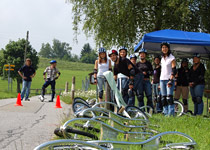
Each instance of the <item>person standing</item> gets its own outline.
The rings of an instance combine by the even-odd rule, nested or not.
[[[146,60],[147,50],[142,48],[139,52],[140,60],[136,65],[137,68],[142,72],[143,72],[144,78],[143,77],[143,82],[142,86],[143,86],[140,96],[141,95],[141,97],[139,97],[138,102],[139,100],[139,107],[143,107],[144,105],[144,92],[145,92],[147,99],[147,106],[149,106],[153,108],[152,95],[152,91],[151,86],[150,77],[153,73],[153,69],[151,64],[150,62]]]
[[[105,72],[109,70],[111,71],[112,69],[111,62],[108,58],[107,60],[107,56],[105,48],[99,48],[98,54],[98,58],[95,62],[94,73],[94,79],[95,83],[97,83],[98,88],[99,102],[102,102],[103,100],[103,86],[105,89],[106,81],[105,83],[105,78],[103,74]]]
[[[29,97],[31,84],[32,80],[32,79],[35,75],[36,73],[33,67],[32,68],[32,63],[30,58],[27,58],[25,62],[25,65],[24,66],[20,68],[18,72],[20,76],[21,76],[23,80],[22,85],[21,96],[21,100],[23,100],[24,99],[24,95],[25,97],[25,101],[30,101]]]
[[[50,66],[46,68],[43,74],[43,75],[45,82],[42,87],[42,94],[40,95],[40,99],[42,103],[44,100],[45,90],[50,84],[51,86],[52,93],[51,97],[51,101],[50,99],[49,102],[53,102],[53,101],[55,94],[55,87],[56,83],[55,79],[56,81],[59,77],[61,73],[59,71],[56,67],[57,62],[55,61],[57,60],[51,60],[50,62]],[[46,79],[46,75],[47,73],[47,77]]]
[[[141,82],[142,77],[138,77],[138,71],[135,67],[131,62],[130,60],[126,58],[127,54],[127,48],[123,47],[122,46],[119,50],[119,58],[117,55],[116,51],[112,51],[109,55],[109,56],[114,63],[114,77],[118,84],[118,88],[120,89],[124,100],[126,104],[131,105],[132,102],[129,102],[129,98],[128,89],[130,88],[138,89],[140,88],[137,88],[139,84],[139,82]]]
[[[160,81],[161,97],[163,108],[163,113],[167,116],[174,116],[175,107],[174,102],[173,96],[174,86],[174,79],[177,72],[176,67],[176,62],[175,57],[171,54],[170,45],[169,43],[165,42],[164,41],[161,45],[162,56],[161,63],[161,70]]]
[[[193,59],[193,65],[190,69],[189,74],[189,81],[190,91],[192,98],[192,100],[194,104],[194,115],[202,115],[203,111],[204,104],[202,99],[205,86],[205,71],[206,71],[204,66],[200,61],[200,55],[199,53],[195,53]]]
[[[188,104],[189,88],[189,75],[188,60],[187,58],[183,58],[181,64],[181,69],[180,67],[177,71],[177,73],[175,77],[176,78],[175,83],[175,93],[174,100],[179,100],[181,95],[182,95],[182,99],[184,106],[184,112],[186,113],[188,110]]]
[[[160,60],[161,60],[160,56],[155,56],[154,60],[155,66],[153,74],[152,83],[152,87],[154,95],[154,104],[156,104],[156,107],[157,113],[161,113],[162,111],[161,95],[160,92],[160,77],[161,69]]]

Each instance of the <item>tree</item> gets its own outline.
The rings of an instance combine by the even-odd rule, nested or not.
[[[95,51],[91,51],[90,53],[86,53],[82,58],[81,56],[81,62],[86,63],[94,64],[96,59],[97,59],[97,53],[96,55]]]
[[[22,81],[22,80],[18,73],[19,68],[24,64],[24,59],[23,61],[25,48],[26,40],[24,39],[20,39],[17,41],[9,41],[9,43],[4,47],[6,48],[1,50],[3,50],[3,55],[1,61],[0,59],[2,65],[0,66],[2,71],[3,69],[4,64],[14,64],[15,66],[15,70],[11,72],[11,77],[14,81],[15,78],[17,82],[17,91],[19,94],[20,90],[20,85]],[[36,50],[31,46],[29,42],[27,44],[27,53],[26,58],[30,58],[32,61],[32,66],[33,66],[35,70],[37,70],[39,61]],[[2,73],[1,71],[1,77],[3,74]]]
[[[51,45],[48,43],[44,44],[43,42],[42,45],[42,46],[40,50],[39,55],[46,58],[52,58],[52,50],[53,52]]]
[[[39,53],[40,56],[48,58],[56,58],[63,59],[65,56],[65,59],[69,59],[71,56],[71,52],[72,48],[68,43],[59,41],[60,40],[54,39],[53,38],[53,42],[52,46],[48,43],[45,44],[43,43]]]
[[[79,24],[84,22],[83,29],[87,35],[90,34],[94,34],[97,45],[101,44],[107,47],[115,45],[118,46],[122,46],[133,47],[140,39],[144,33],[146,33],[158,30],[169,28],[192,31],[198,31],[199,27],[197,3],[198,0],[148,0],[144,1],[136,0],[107,0],[95,1],[73,0],[68,0],[73,4],[74,22],[74,26],[73,28],[77,34]]]
[[[94,63],[97,58],[97,54],[96,53],[91,47],[89,43],[88,43],[84,44],[84,45],[81,51],[80,57],[80,61],[84,63],[89,63],[94,64]]]
[[[81,51],[81,57],[80,55],[81,58],[92,51],[92,49],[89,43],[88,43],[84,44],[84,45]]]

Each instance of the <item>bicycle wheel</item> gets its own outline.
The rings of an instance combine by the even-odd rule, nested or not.
[[[78,97],[76,97],[75,99],[74,97],[73,103],[79,102],[83,103],[87,105],[89,105],[87,101],[82,98]]]
[[[77,130],[70,127],[68,127],[67,129],[66,127],[65,133],[68,133],[66,134],[70,133],[84,136],[91,138],[95,140],[98,140],[98,137],[95,135],[88,132]],[[66,136],[69,137],[71,136]]]
[[[148,120],[148,116],[141,110],[137,107],[135,106],[126,106],[125,111],[129,114],[131,118],[135,118],[142,119],[140,118],[147,120]]]
[[[174,101],[175,109],[175,116],[179,117],[183,115],[184,111],[184,108],[183,104],[179,101]]]
[[[76,113],[85,109],[90,108],[90,106],[84,103],[80,102],[75,102],[74,104],[73,102],[72,108],[74,113]]]
[[[63,137],[63,132],[59,129],[61,128],[57,128],[54,130],[54,134],[60,137]]]

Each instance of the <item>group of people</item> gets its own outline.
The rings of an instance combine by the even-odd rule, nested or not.
[[[173,116],[175,112],[174,100],[179,100],[181,96],[183,101],[184,107],[184,111],[187,112],[188,110],[188,101],[189,91],[190,91],[194,105],[194,115],[201,115],[203,112],[203,98],[202,100],[205,84],[205,67],[201,62],[199,53],[193,54],[193,65],[189,68],[188,59],[184,58],[182,59],[181,66],[178,70],[176,67],[176,59],[172,54],[170,48],[170,43],[164,42],[160,45],[162,56],[155,56],[154,61],[154,68],[149,60],[147,60],[149,54],[148,54],[147,50],[143,48],[139,50],[139,62],[135,54],[130,55],[130,59],[127,58],[128,51],[126,47],[121,47],[119,51],[115,50],[110,50],[108,55],[111,61],[107,58],[107,54],[105,48],[99,48],[98,54],[98,58],[95,62],[94,75],[94,82],[98,84],[98,89],[99,101],[103,101],[103,87],[106,83],[103,74],[104,72],[109,70],[112,71],[111,60],[114,64],[113,70],[114,78],[126,104],[129,105],[135,105],[135,95],[138,100],[138,106],[140,107],[144,106],[144,95],[146,95],[147,101],[147,105],[154,109],[154,104],[156,104],[156,108],[157,112],[162,113],[167,116]]]
[[[39,97],[42,103],[44,100],[45,90],[50,84],[51,86],[52,93],[51,96],[51,100],[48,101],[52,103],[55,95],[55,89],[56,81],[59,77],[61,73],[60,72],[57,68],[56,65],[57,64],[56,60],[51,60],[50,62],[50,66],[47,67],[43,73],[43,77],[45,82],[44,83],[42,87],[42,91],[40,97]],[[23,100],[25,96],[25,102],[26,101],[30,101],[29,97],[31,84],[32,80],[32,79],[36,74],[35,70],[32,66],[32,62],[30,58],[27,58],[24,66],[20,68],[18,72],[22,79],[23,80],[22,85],[21,96],[21,100]]]

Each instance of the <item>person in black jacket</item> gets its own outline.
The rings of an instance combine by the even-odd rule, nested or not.
[[[142,92],[145,92],[147,99],[147,106],[149,106],[153,108],[152,95],[152,91],[151,86],[150,77],[153,73],[153,69],[151,64],[150,62],[146,60],[147,50],[142,48],[139,52],[140,60],[136,65],[137,68],[142,72],[143,72],[144,76],[142,87],[143,85],[143,87],[140,94],[141,97],[138,97],[139,104],[139,108],[140,107],[144,106],[144,93]]]
[[[24,99],[24,95],[25,96],[25,101],[30,101],[29,97],[31,84],[32,80],[32,79],[35,75],[36,73],[33,67],[32,68],[32,63],[30,58],[27,58],[25,62],[25,65],[24,66],[20,68],[18,72],[21,77],[22,77],[23,81],[21,93],[21,100],[23,100]],[[26,97],[25,95],[26,94]]]
[[[194,104],[194,115],[202,115],[203,111],[204,104],[202,99],[205,86],[205,69],[204,65],[200,62],[200,55],[199,53],[195,53],[193,59],[193,65],[190,69],[189,74],[189,81],[190,91],[192,98],[192,100]]]
[[[182,99],[184,104],[184,112],[187,112],[188,110],[188,104],[189,88],[189,75],[188,60],[187,58],[183,58],[181,64],[181,69],[180,67],[177,71],[177,74],[175,76],[176,80],[175,85],[176,89],[175,92],[174,100],[179,100],[181,95],[182,95]]]
[[[160,88],[160,79],[161,67],[160,63],[161,59],[160,56],[155,56],[154,60],[155,66],[153,74],[152,82],[153,96],[154,104],[156,104],[156,107],[157,113],[161,113],[163,108],[162,107],[161,99]]]

